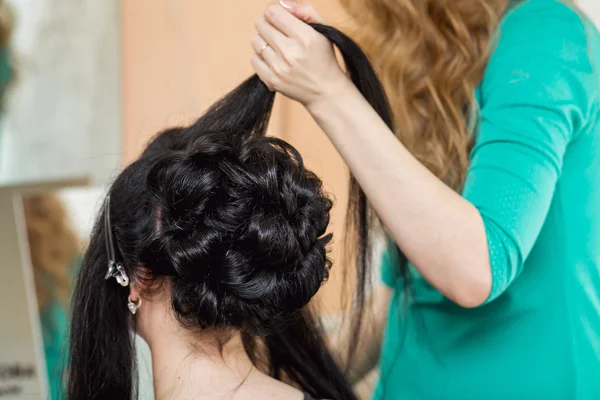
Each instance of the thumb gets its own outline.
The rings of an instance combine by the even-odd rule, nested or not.
[[[303,2],[302,3],[290,0],[280,0],[279,4],[286,9],[292,14],[299,19],[307,23],[312,23],[323,24],[324,22],[323,18],[320,16],[312,4]]]

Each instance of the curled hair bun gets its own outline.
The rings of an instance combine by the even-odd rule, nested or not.
[[[323,191],[321,182],[316,175],[305,169],[301,156],[291,145],[277,138],[216,132],[198,133],[196,125],[178,132],[183,136],[192,134],[195,139],[186,148],[169,151],[156,158],[148,176],[148,188],[153,199],[157,228],[141,261],[156,271],[173,277],[173,308],[180,319],[189,325],[198,325],[204,328],[237,327],[258,335],[267,335],[286,325],[286,321],[295,318],[298,311],[309,302],[327,277],[330,264],[326,254],[326,247],[332,236],[326,234],[332,203]]]

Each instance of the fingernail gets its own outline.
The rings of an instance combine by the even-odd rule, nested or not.
[[[279,0],[279,4],[283,7],[290,10],[294,8],[295,2],[288,0]]]

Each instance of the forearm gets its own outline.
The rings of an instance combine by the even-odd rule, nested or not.
[[[433,175],[401,144],[353,85],[349,84],[334,96],[309,105],[307,108],[343,157],[390,234],[408,258],[428,281],[445,295],[461,305],[469,307],[478,305],[486,299],[492,284],[486,235],[482,219],[477,209]]]

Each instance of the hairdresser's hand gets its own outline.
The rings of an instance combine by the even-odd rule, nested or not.
[[[271,90],[277,91],[303,104],[308,107],[325,99],[333,99],[351,83],[338,64],[332,45],[328,40],[303,21],[321,23],[322,19],[311,6],[305,3],[295,3],[284,1],[285,7],[276,3],[270,5],[266,10],[265,15],[256,22],[257,35],[252,39],[252,45],[256,53],[252,56],[251,63],[258,76]]]

